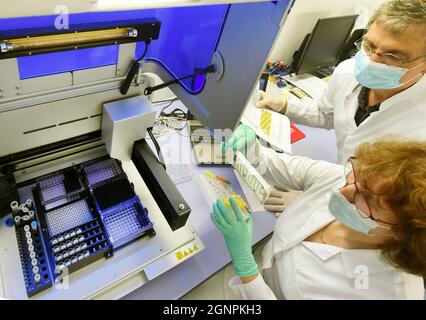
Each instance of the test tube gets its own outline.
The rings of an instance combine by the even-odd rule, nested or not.
[[[70,259],[66,259],[65,261],[65,265],[67,268],[70,264],[71,266],[71,262]]]
[[[65,243],[63,243],[60,247],[61,250],[65,250],[67,247]]]
[[[70,235],[67,233],[64,234],[64,239],[67,240],[70,238]]]
[[[22,215],[22,220],[25,221],[31,220],[30,219],[29,215],[24,215],[23,217]]]
[[[81,250],[83,250],[87,248],[87,244],[85,243],[84,242],[81,246]]]
[[[12,201],[10,205],[13,213],[16,214],[18,213],[19,209],[19,205],[17,201]]]
[[[84,251],[83,255],[84,255],[85,258],[89,257],[90,255],[89,251]]]
[[[30,245],[34,244],[33,243],[33,240],[30,238],[27,239],[27,244]]]
[[[76,246],[75,249],[76,254],[77,253],[81,251],[83,249],[79,246]]]
[[[27,232],[30,230],[30,227],[27,225],[24,226],[24,231]]]
[[[30,253],[34,251],[34,246],[32,245],[28,245],[28,249]]]
[[[39,272],[39,267],[35,266],[34,266],[32,270],[34,274],[38,274]]]
[[[34,281],[37,283],[39,283],[41,279],[41,278],[40,274],[35,274],[34,277]]]
[[[57,269],[61,270],[65,268],[65,266],[62,262],[57,265]]]
[[[34,218],[35,214],[34,215],[34,211],[29,211],[29,215],[30,219]]]
[[[75,254],[75,250],[76,249],[72,248],[68,251],[69,256],[71,256]]]
[[[63,258],[64,257],[60,254],[59,254],[55,256],[55,260],[57,261],[61,261]]]
[[[25,234],[26,238],[28,239],[32,238],[30,237],[32,236],[30,231],[27,231]]]
[[[51,241],[52,245],[56,245],[58,242],[59,241],[55,238],[52,238]]]
[[[78,235],[82,233],[82,231],[79,227],[76,231],[77,236]]]
[[[64,241],[64,237],[62,235],[58,237],[58,241],[60,242]]]
[[[20,220],[21,222],[21,217],[19,216],[15,216],[14,219],[15,224],[19,224]]]
[[[55,246],[54,248],[53,246],[53,252],[56,253],[60,252],[60,250],[59,246]]]
[[[76,232],[75,231],[71,231],[70,235],[73,239],[76,235]]]
[[[21,211],[26,214],[30,213],[29,212],[29,209],[28,208],[24,206],[25,207],[22,207]]]
[[[31,259],[35,259],[36,257],[36,253],[33,251],[30,252],[30,257]]]
[[[66,247],[69,248],[72,246],[72,242],[71,241],[67,241],[66,243]]]
[[[62,254],[63,258],[67,258],[69,255],[70,254],[66,251]]]
[[[37,262],[38,263],[37,259],[33,259],[32,258],[31,263],[33,266],[37,266]]]
[[[79,237],[78,240],[79,242],[83,242],[85,239],[85,238],[83,235]]]
[[[79,240],[76,238],[71,242],[75,245],[79,243]]]
[[[31,199],[27,199],[25,203],[25,206],[30,210],[32,209],[33,205],[33,203]]]
[[[72,258],[71,262],[72,260],[72,263],[74,263],[78,262],[78,258],[77,257],[73,257],[75,258]]]

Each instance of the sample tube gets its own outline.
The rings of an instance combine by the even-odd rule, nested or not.
[[[19,205],[17,201],[12,201],[10,205],[13,213],[16,214],[18,213],[19,209]]]
[[[35,266],[34,266],[32,270],[34,274],[38,274],[39,272],[39,267]]]
[[[64,239],[67,240],[70,238],[70,235],[67,233],[64,234]]]
[[[27,231],[25,234],[26,238],[28,239],[32,238],[30,237],[32,236],[30,231]]]
[[[24,226],[24,231],[27,232],[30,230],[30,227],[27,225]]]
[[[38,283],[41,281],[41,277],[40,274],[35,274],[34,276],[34,280],[37,284]]]
[[[35,259],[36,257],[36,253],[33,251],[31,251],[30,254],[29,253],[31,259]]]
[[[33,266],[37,266],[37,262],[38,263],[37,259],[33,259],[32,258],[31,263]]]
[[[27,199],[25,203],[25,206],[30,210],[32,210],[33,206],[33,203],[31,199]]]

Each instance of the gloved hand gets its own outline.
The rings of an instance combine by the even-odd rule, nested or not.
[[[264,204],[264,206],[265,210],[269,211],[274,212],[276,216],[279,216],[291,202],[295,200],[301,193],[302,192],[291,190],[289,191],[273,190],[270,195],[266,200]]]
[[[234,199],[230,198],[229,201],[233,209],[228,209],[222,201],[218,200],[213,206],[213,213],[211,214],[211,218],[216,227],[220,230],[224,237],[225,243],[232,260],[233,266],[236,273],[239,277],[245,277],[257,274],[258,272],[258,267],[252,254],[251,241],[252,243],[252,236],[253,222],[251,217],[245,220],[244,217]]]
[[[225,154],[228,147],[232,147],[233,151],[240,151],[246,155],[249,149],[255,144],[256,140],[256,134],[254,130],[249,126],[242,124],[237,127],[237,128],[231,137],[228,142],[222,143],[222,153]]]
[[[256,103],[257,108],[263,108],[271,110],[280,113],[284,114],[287,110],[287,99],[283,96],[278,96],[267,94],[267,93],[263,91],[259,91],[259,99]]]

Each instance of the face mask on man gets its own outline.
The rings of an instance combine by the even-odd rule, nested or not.
[[[348,227],[355,230],[365,234],[369,235],[370,231],[379,227],[390,229],[390,228],[380,225],[375,221],[369,217],[365,217],[361,216],[357,209],[355,205],[349,202],[348,201],[345,196],[343,196],[339,189],[344,186],[346,182],[345,179],[340,179],[333,188],[329,202],[328,207],[333,216],[343,224]]]
[[[424,62],[410,69],[392,66],[371,61],[367,56],[360,52],[355,55],[355,76],[358,83],[369,89],[393,89],[401,87],[418,77],[423,77],[422,73],[403,83],[401,83],[402,77],[408,72],[424,64]]]

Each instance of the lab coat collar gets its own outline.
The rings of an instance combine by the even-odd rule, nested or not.
[[[306,241],[303,241],[302,244],[309,250],[324,262],[333,257],[343,252],[345,249],[330,245],[325,244]]]
[[[373,274],[379,272],[395,269],[381,257],[380,249],[345,249],[330,245],[305,241],[302,244],[324,262],[340,254],[343,263],[345,275],[349,278],[356,278],[363,274]]]

